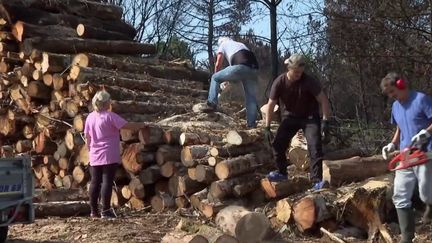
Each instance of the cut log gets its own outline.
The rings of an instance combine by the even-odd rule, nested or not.
[[[142,183],[145,185],[153,184],[158,181],[161,177],[160,171],[160,167],[157,165],[153,165],[143,170],[139,173],[139,177]]]
[[[261,179],[261,188],[265,191],[268,198],[283,198],[294,194],[303,192],[307,190],[311,187],[311,183],[308,178],[300,176],[296,176],[285,181],[279,182],[270,182],[267,178]]]
[[[302,131],[300,131],[296,133],[296,135],[292,138],[291,142],[290,147],[288,151],[287,156],[289,158],[290,162],[294,164],[297,168],[301,170],[305,171],[309,170],[310,160],[307,148],[307,144],[305,136],[304,136]]]
[[[210,146],[206,145],[194,145],[192,146],[187,146],[182,149],[181,154],[181,160],[183,164],[187,167],[193,167],[197,165],[197,160],[202,159],[206,157],[210,149]]]
[[[220,162],[225,160],[224,159],[216,157],[209,157],[208,160],[208,165],[214,167]]]
[[[349,159],[332,161],[323,161],[323,179],[329,182],[331,186],[335,186],[336,187],[346,183],[362,181],[368,178],[377,176],[385,174],[388,172],[387,165],[387,161],[380,156],[376,155],[376,156],[362,158],[360,157],[354,157]]]
[[[23,45],[23,50],[25,54],[30,55],[33,49],[37,49],[43,51],[55,53],[69,54],[72,53],[87,52],[103,54],[123,54],[127,55],[148,54],[155,54],[156,50],[155,45],[139,43],[128,41],[108,41],[87,39],[71,38],[58,38],[54,37],[44,38],[36,37],[34,38],[29,38],[24,40]],[[7,50],[5,51],[13,51],[17,49]]]
[[[181,157],[181,148],[177,146],[161,145],[163,146],[159,146],[158,149],[156,153],[156,160],[157,164],[161,166],[165,163],[169,161],[180,161]]]
[[[239,175],[254,171],[257,168],[262,165],[260,163],[254,154],[249,154],[247,155],[241,156],[223,161],[217,164],[215,168],[215,172],[218,178],[222,180],[223,179],[231,178]]]
[[[207,218],[212,218],[216,217],[217,213],[221,210],[229,206],[234,206],[232,205],[240,206],[244,205],[243,201],[239,200],[226,200],[222,201],[212,202],[211,203],[209,199],[203,199],[205,200],[201,201],[199,211]]]
[[[310,195],[312,196],[307,196],[301,199],[293,205],[293,217],[300,232],[305,232],[317,229],[318,223],[322,222],[332,217],[333,217],[327,208],[325,199],[320,195]]]
[[[188,208],[190,203],[189,203],[188,199],[187,199],[184,197],[178,197],[175,199],[175,203],[178,209],[187,208]]]
[[[132,196],[138,198],[138,199],[142,199],[145,197],[145,193],[144,186],[141,182],[139,178],[135,177],[133,178],[132,178],[129,184],[129,189],[131,193]]]
[[[139,132],[139,138],[140,142],[144,145],[150,146],[155,145],[159,145],[163,143],[163,131],[161,128],[154,126],[149,126],[149,127],[142,129]]]
[[[17,52],[18,50],[19,49],[17,44],[13,43],[0,42],[0,52]]]
[[[201,202],[205,199],[206,199],[208,194],[208,190],[209,189],[205,188],[204,189],[195,193],[190,196],[190,204],[196,209],[200,210],[201,206]]]
[[[220,199],[233,195],[235,186],[249,183],[252,181],[260,180],[258,179],[260,178],[253,174],[248,174],[237,177],[225,180],[221,180],[213,182],[210,187],[210,194],[211,194],[213,198]]]
[[[87,115],[79,114],[75,116],[73,120],[73,128],[78,132],[83,132],[84,130],[85,121],[87,117]]]
[[[64,188],[65,189],[69,190],[70,189],[72,188],[73,184],[73,176],[69,175],[67,175],[63,177],[62,180]]]
[[[41,154],[53,154],[56,152],[57,148],[57,144],[46,137],[44,133],[40,133],[33,141],[33,147],[36,153]]]
[[[124,199],[128,200],[132,197],[132,193],[129,187],[129,185],[126,185],[122,187],[121,191],[123,198],[126,198]]]
[[[61,188],[63,187],[63,183],[62,179],[59,175],[55,175],[54,180],[54,184],[56,188]]]
[[[32,78],[36,81],[43,81],[43,75],[42,71],[38,70],[34,70],[32,76]]]
[[[160,167],[160,172],[163,177],[169,178],[176,174],[177,174],[181,171],[183,171],[184,174],[185,168],[181,162],[175,162],[169,161],[165,163]]]
[[[236,237],[241,242],[262,242],[269,239],[273,233],[270,222],[265,214],[252,212],[243,207],[235,206],[228,206],[220,211],[217,215],[215,221],[218,226],[223,232]]]
[[[77,163],[75,164],[80,164],[84,166],[85,166],[89,165],[90,161],[89,160],[89,151],[87,146],[85,145],[83,146],[81,146],[81,147],[75,161]]]
[[[143,200],[133,197],[127,202],[127,206],[130,208],[137,210],[143,209],[145,208],[145,204]]]
[[[54,91],[60,91],[64,89],[66,82],[64,79],[64,77],[60,74],[57,73],[53,75],[53,87]]]
[[[161,195],[156,195],[152,197],[151,201],[151,205],[153,209],[157,212],[162,212],[169,209],[174,207],[175,206],[175,202],[173,197],[168,194],[159,194]]]
[[[81,134],[76,132],[71,129],[69,129],[66,133],[64,140],[65,142],[66,147],[71,151],[72,151],[78,148],[81,148],[85,143]]]
[[[235,237],[225,234],[224,234],[220,236],[216,239],[215,243],[240,243]]]
[[[143,168],[147,167],[155,161],[155,157],[154,153],[150,152],[145,152],[145,146],[139,143],[133,143],[135,144],[131,144],[123,151],[122,160],[122,164],[125,169],[129,172],[133,174],[138,174],[142,169]]]
[[[205,237],[201,235],[197,235],[188,242],[190,243],[209,243],[209,242],[206,237]]]
[[[195,145],[210,144],[213,142],[220,142],[222,141],[222,137],[217,136],[204,133],[182,133],[180,136],[180,145],[185,146]]]
[[[157,181],[154,185],[154,190],[156,194],[169,193],[169,191],[168,180],[161,180]]]
[[[72,56],[63,54],[57,54],[53,53],[43,52],[42,57],[42,67],[41,69],[42,73],[59,73],[63,72],[71,66],[72,60]]]
[[[72,174],[74,181],[81,185],[85,185],[88,181],[89,180],[89,176],[88,171],[83,168],[82,166],[78,165],[79,166],[75,166],[75,167],[73,170]]]
[[[180,136],[182,132],[181,133],[181,129],[177,128],[171,128],[165,131],[164,132],[163,139],[165,144],[173,145],[177,145],[180,144]]]
[[[132,101],[112,101],[112,108],[113,112],[120,113],[131,113],[154,114],[165,114],[176,113],[174,114],[182,113],[186,113],[188,107],[182,104],[156,103],[142,102]],[[160,138],[161,144],[163,141],[163,132],[162,131]]]
[[[218,179],[215,172],[215,168],[210,166],[202,165],[197,165],[196,168],[196,180],[199,182],[206,183],[204,184],[209,184],[217,180],[219,180]]]
[[[292,203],[290,199],[289,198],[285,198],[278,201],[277,201],[275,209],[276,213],[276,218],[281,222],[285,224],[287,224],[292,218]]]
[[[19,21],[12,26],[12,34],[19,42],[23,42],[24,39],[35,37],[54,37],[58,36],[67,37],[79,37],[75,30],[71,28],[58,25],[48,25],[44,26],[36,25],[26,23]]]
[[[50,99],[51,95],[51,91],[49,87],[48,87],[43,83],[39,81],[33,81],[31,82],[30,82],[27,88],[27,92],[30,97],[40,99]]]
[[[256,144],[241,145],[239,146],[233,145],[229,145],[216,147],[212,147],[210,151],[210,155],[214,157],[220,157],[224,158],[231,157],[236,157],[238,156],[247,154],[261,150],[264,146],[265,145],[261,144],[258,143]]]
[[[32,139],[34,138],[36,134],[35,133],[35,129],[33,124],[28,124],[26,125],[25,125],[22,131],[23,135],[26,139]]]
[[[235,131],[233,130],[228,132],[227,136],[226,137],[228,144],[236,145],[240,145],[251,144],[256,142],[260,140],[263,136],[263,135],[259,129],[252,129],[254,130]]]
[[[111,199],[111,207],[116,208],[122,207],[122,206],[126,204],[127,200],[124,198],[123,197],[121,192],[113,188],[112,190]],[[136,199],[139,200],[141,199]]]
[[[53,77],[52,74],[46,73],[44,74],[43,75],[43,83],[47,86],[49,87],[52,86],[53,81]],[[40,72],[42,72],[41,69]],[[58,98],[57,100],[59,100]]]
[[[73,202],[54,202],[36,203],[34,204],[35,214],[35,218],[54,217],[72,217],[90,215],[90,205],[85,201],[75,201],[77,202],[71,201]]]
[[[36,190],[35,196],[33,200],[33,201],[38,203],[47,202],[52,202],[54,201],[59,202],[64,201],[62,202],[69,201],[88,201],[89,199],[88,193],[86,192],[82,189],[55,189],[50,191],[46,190]]]
[[[192,194],[205,188],[205,184],[201,183],[198,182],[193,180],[186,175],[182,176],[174,176],[170,178],[169,183],[169,188],[170,194],[176,197]]]
[[[32,148],[32,141],[30,140],[19,140],[16,144],[15,148],[18,153],[24,153],[30,151]]]
[[[195,180],[193,181],[197,181],[196,174],[196,167],[191,167],[187,169],[187,173],[190,179]]]
[[[240,198],[245,196],[257,190],[258,187],[259,189],[260,184],[259,180],[253,180],[255,181],[250,181],[246,183],[242,184],[235,185],[233,189],[233,195]]]
[[[139,141],[138,137],[139,129],[135,130],[127,129],[121,129],[120,131],[121,139],[122,141],[127,142],[137,142]]]
[[[114,180],[117,185],[127,185],[130,181],[133,176],[131,174],[127,173],[125,169],[121,166],[118,166],[116,170],[115,177],[114,175]]]
[[[54,159],[58,161],[62,158],[68,157],[70,154],[70,153],[67,147],[65,142],[61,142],[58,146],[56,151],[53,156],[54,156]],[[65,169],[67,168],[63,168],[61,169]]]
[[[76,28],[76,33],[79,37],[89,39],[110,40],[127,40],[131,41],[134,39],[121,33],[106,30],[98,28],[95,28],[91,26],[87,26],[83,24],[79,24]]]

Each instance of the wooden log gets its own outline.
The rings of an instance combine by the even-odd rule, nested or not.
[[[147,102],[125,101],[112,101],[112,106],[113,112],[120,113],[125,113],[126,111],[132,113],[156,114],[166,114],[173,113],[177,114],[182,113],[186,113],[188,107],[184,105],[180,104],[149,103]],[[163,141],[163,130],[160,136],[160,143],[164,142]]]
[[[220,142],[222,141],[222,137],[215,136],[210,134],[202,133],[189,133],[185,132],[180,135],[180,145],[185,146],[195,145],[210,144],[213,142]]]
[[[30,97],[40,99],[50,99],[51,93],[51,91],[49,87],[48,87],[43,83],[39,81],[33,81],[28,84],[27,92]]]
[[[180,144],[180,137],[181,133],[182,133],[180,128],[171,128],[169,129],[164,131],[163,139],[165,144],[173,145],[177,145]]]
[[[191,146],[184,146],[181,152],[181,160],[183,164],[187,167],[193,167],[197,165],[197,160],[205,158],[208,153],[210,149],[210,146],[206,145],[195,145]]]
[[[182,196],[183,197],[179,197],[175,198],[175,203],[178,209],[187,208],[188,208],[190,204],[188,200],[187,198],[186,200],[186,198]]]
[[[224,159],[216,157],[209,157],[208,160],[208,165],[214,167],[220,162],[225,160]]]
[[[243,207],[235,206],[230,206],[221,210],[216,217],[215,221],[218,226],[223,232],[236,237],[241,242],[262,242],[266,240],[269,240],[273,233],[270,222],[265,214],[252,212]]]
[[[246,183],[242,184],[235,185],[233,189],[233,195],[236,197],[240,198],[245,196],[257,190],[258,187],[259,189],[260,184],[259,180],[253,180],[255,181],[250,181]]]
[[[254,154],[247,154],[247,155],[236,157],[237,158],[228,159],[217,164],[215,168],[215,173],[220,180],[230,178],[253,171],[261,165],[257,158]]]
[[[72,188],[73,186],[73,176],[69,175],[67,175],[62,178],[63,186],[64,188],[68,190]]]
[[[189,167],[191,168],[187,168],[187,174],[189,177],[191,179],[195,181],[197,180],[196,177],[196,167]]]
[[[35,214],[35,218],[54,217],[71,217],[89,215],[90,213],[90,205],[85,201],[73,201],[69,202],[52,202],[36,203],[34,204]]]
[[[209,184],[219,179],[218,178],[216,175],[214,167],[203,165],[197,165],[196,168],[196,181],[204,183]]]
[[[151,198],[151,205],[153,209],[157,212],[162,212],[174,207],[175,206],[175,202],[173,197],[168,194],[159,194],[161,195],[156,195]]]
[[[176,197],[192,194],[205,188],[205,184],[201,183],[198,182],[193,180],[186,175],[182,176],[174,176],[170,178],[169,183],[169,190],[170,194]]]
[[[46,73],[44,74],[43,75],[43,83],[47,86],[49,87],[52,86],[53,82],[53,78],[52,74]],[[42,72],[41,70],[37,70],[37,71]]]
[[[163,131],[160,127],[154,126],[148,126],[148,127],[141,129],[138,134],[140,142],[144,145],[151,146],[155,145],[159,145],[163,143]]]
[[[292,218],[292,214],[293,210],[292,207],[293,203],[292,202],[289,198],[285,198],[278,201],[277,201],[275,209],[276,213],[276,218],[281,222],[285,224],[287,224]]]
[[[18,50],[18,45],[17,45],[14,43],[12,43],[0,42],[0,52],[17,52]]]
[[[67,130],[67,131],[64,139],[66,147],[71,151],[72,151],[78,148],[81,148],[85,143],[81,134],[76,132],[71,129]]]
[[[296,176],[285,181],[279,182],[270,182],[267,178],[261,179],[261,187],[265,192],[268,198],[283,198],[294,194],[303,192],[312,187],[311,183],[308,178],[300,176]]]
[[[228,144],[235,145],[242,145],[255,143],[260,140],[262,139],[263,135],[260,130],[256,129],[252,129],[254,130],[235,131],[233,130],[228,132],[227,136],[226,137]]]
[[[32,76],[33,80],[38,81],[43,81],[43,74],[41,70],[34,70]]]
[[[304,197],[295,203],[293,207],[293,217],[300,232],[305,232],[313,230],[317,227],[319,223],[334,216],[327,209],[325,198],[319,195],[313,195]]]
[[[209,243],[209,242],[206,237],[205,237],[201,235],[196,235],[188,242],[191,243]]]
[[[73,128],[78,132],[83,132],[84,130],[85,121],[87,117],[87,115],[85,114],[79,114],[75,116],[73,120]]]
[[[131,41],[134,39],[130,37],[118,32],[108,31],[103,29],[97,28],[91,26],[87,26],[83,24],[79,24],[76,28],[76,33],[79,37],[87,39],[111,40],[127,40]]]
[[[19,140],[16,144],[15,148],[18,153],[22,153],[30,151],[32,148],[32,141],[30,140]]]
[[[368,178],[377,176],[385,174],[388,172],[387,165],[387,161],[380,156],[376,155],[376,156],[362,158],[360,157],[354,157],[349,159],[332,161],[327,161],[329,160],[323,162],[323,179],[329,182],[331,186],[335,186],[336,187],[346,183],[356,182],[364,180]],[[359,168],[363,168],[360,171]]]
[[[236,157],[238,156],[247,154],[261,150],[264,145],[259,143],[255,144],[241,145],[240,146],[232,145],[218,146],[212,147],[210,151],[210,155],[214,157],[220,157],[224,158],[231,157]]]
[[[82,189],[78,189],[69,189],[71,190],[63,189],[55,189],[50,191],[46,190],[36,190],[35,195],[33,201],[38,203],[55,201],[57,202],[78,201],[88,201],[89,197],[88,193]]]
[[[216,239],[215,243],[240,243],[235,237],[225,234],[224,234],[220,236]]]
[[[122,187],[121,191],[123,198],[126,198],[124,199],[128,200],[132,197],[132,193],[129,187],[129,185],[126,185]]]
[[[145,204],[143,200],[133,197],[127,202],[127,206],[130,208],[137,210],[143,209],[145,208]]]
[[[24,39],[35,37],[56,37],[60,36],[65,37],[79,37],[75,30],[71,28],[58,25],[48,25],[44,26],[36,25],[26,23],[19,21],[12,26],[12,34],[19,42],[23,42]]]
[[[196,209],[200,210],[201,206],[201,202],[205,199],[207,198],[208,192],[208,188],[204,188],[204,189],[195,193],[190,196],[190,202],[191,206],[195,208]]]
[[[161,180],[157,181],[154,185],[154,190],[156,194],[169,193],[169,191],[168,180]]]
[[[129,184],[129,189],[131,193],[132,196],[138,198],[138,199],[142,199],[146,196],[145,195],[144,185],[143,185],[138,177],[133,177],[135,178],[132,178]]]
[[[44,52],[43,51],[42,58],[42,65],[41,69],[42,73],[59,73],[63,72],[68,69],[71,65],[72,61],[72,57],[71,55],[59,54]]]
[[[40,133],[33,141],[33,147],[36,153],[41,154],[54,154],[57,149],[57,144],[46,137],[44,133]]]
[[[65,142],[61,142],[58,146],[56,151],[53,156],[54,156],[54,159],[58,161],[62,158],[69,157],[70,153],[70,152],[67,147]],[[61,169],[65,169],[67,168],[63,168]]]
[[[212,196],[214,198],[219,199],[223,199],[234,194],[234,187],[238,185],[241,185],[253,182],[253,181],[260,180],[258,179],[260,178],[253,174],[248,174],[225,180],[221,180],[213,182],[210,186],[210,190],[209,192]]]
[[[121,139],[122,141],[127,142],[137,142],[139,141],[138,137],[139,129],[135,130],[127,129],[121,129],[120,131]]]
[[[127,200],[124,198],[123,197],[121,192],[120,191],[113,188],[111,198],[111,207],[116,208],[122,207],[122,206],[126,204]],[[138,199],[136,200],[141,200],[139,199]]]
[[[153,184],[158,181],[161,177],[160,171],[160,167],[157,165],[153,165],[143,170],[139,173],[139,177],[142,183],[145,185]]]
[[[53,182],[56,188],[61,188],[63,187],[63,183],[62,179],[59,175],[55,175],[54,180],[54,182]]]
[[[156,154],[156,160],[157,164],[161,166],[165,163],[169,161],[180,161],[181,159],[181,148],[177,146],[161,145],[163,146],[159,146],[157,151]]]
[[[88,147],[84,145],[85,146],[81,146],[81,148],[79,150],[78,155],[75,160],[76,164],[80,164],[84,166],[85,166],[89,165],[90,161],[89,160],[89,152]]]
[[[123,54],[127,55],[148,54],[155,54],[156,50],[155,45],[139,43],[128,41],[108,41],[87,39],[71,38],[58,38],[54,37],[44,38],[37,37],[33,38],[24,39],[23,46],[23,52],[29,55],[33,49],[37,49],[48,52],[66,54],[84,52],[88,52],[102,54]],[[11,52],[15,50],[7,50]]]
[[[85,170],[82,166],[78,165],[79,166],[75,166],[75,167],[73,170],[72,174],[74,181],[81,185],[85,185],[87,183],[89,179],[89,175],[87,170]]]
[[[127,172],[122,166],[118,166],[116,170],[116,171],[115,175],[114,180],[117,185],[126,185],[131,182],[130,181],[133,176],[130,175],[132,174],[127,173]]]
[[[122,164],[125,169],[130,173],[134,174],[138,174],[142,169],[143,168],[147,167],[155,161],[155,157],[154,153],[145,151],[145,146],[139,143],[135,143],[128,146],[127,146],[125,150],[123,151],[122,160]]]
[[[181,171],[185,171],[185,167],[183,166],[181,162],[177,162],[169,161],[165,163],[160,167],[160,172],[163,177],[169,178],[176,174],[177,174]]]

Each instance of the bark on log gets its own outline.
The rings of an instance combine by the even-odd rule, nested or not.
[[[233,191],[233,195],[239,198],[243,197],[257,190],[257,187],[258,189],[260,185],[260,181],[258,180],[254,180],[243,184],[239,184],[234,186]]]
[[[204,189],[195,193],[190,196],[190,203],[195,209],[200,210],[201,206],[201,202],[205,199],[206,199],[209,191],[208,188],[204,188]]]
[[[40,133],[33,141],[33,147],[36,153],[41,154],[54,154],[57,149],[57,144],[47,138],[44,133]]]
[[[334,216],[327,209],[325,198],[320,195],[312,195],[304,197],[295,203],[293,207],[293,217],[296,224],[300,232],[305,232],[313,230],[317,227],[319,223]]]
[[[157,181],[154,185],[154,190],[156,194],[169,193],[169,191],[168,180],[161,180]]]
[[[143,200],[133,197],[127,202],[127,206],[130,208],[137,210],[143,209],[145,208],[145,204]]]
[[[80,24],[76,27],[76,35],[82,38],[89,39],[110,40],[126,40],[131,41],[134,39],[130,37],[118,32],[108,31],[100,28],[96,28],[91,26]]]
[[[68,68],[71,66],[72,61],[72,57],[71,55],[59,54],[44,52],[42,55],[42,67],[41,69],[42,73],[59,73],[63,72]]]
[[[138,177],[133,177],[135,178],[132,178],[129,184],[129,189],[131,193],[132,196],[138,198],[138,199],[142,199],[146,196],[145,195],[144,185],[143,185]]]
[[[44,190],[36,191],[33,201],[37,203],[47,202],[51,202],[56,201],[56,202],[65,201],[88,201],[89,197],[87,192],[80,188],[81,189],[55,189],[50,191],[46,190]]]
[[[196,168],[196,180],[199,182],[206,183],[204,184],[209,184],[219,179],[218,178],[216,175],[214,167],[203,165],[197,165]]]
[[[36,203],[34,204],[35,214],[35,218],[54,217],[72,217],[88,215],[90,214],[90,205],[85,201],[79,201],[75,202],[74,201],[70,202],[54,202]]]
[[[33,98],[42,99],[50,99],[51,93],[51,89],[48,87],[43,83],[39,81],[33,81],[29,83],[27,90],[28,95]]]
[[[164,131],[163,139],[165,144],[173,145],[177,145],[180,144],[180,136],[182,133],[180,128],[171,128],[169,129]]]
[[[187,167],[193,167],[197,165],[197,160],[202,159],[204,159],[207,155],[210,149],[210,146],[206,145],[195,145],[191,146],[187,146],[182,149],[181,154],[181,160],[183,164]]]
[[[191,167],[187,169],[187,174],[189,177],[191,179],[195,181],[197,181],[196,174],[196,167]]]
[[[261,166],[260,162],[254,154],[247,154],[247,155],[236,157],[237,158],[228,159],[217,164],[215,168],[215,172],[218,178],[222,180],[225,179],[230,178],[253,171],[260,166]]]
[[[117,208],[121,207],[126,204],[127,200],[123,197],[121,191],[115,190],[117,189],[112,189],[111,201],[110,203],[112,208]],[[139,200],[141,199],[136,199]]]
[[[16,144],[16,150],[18,153],[22,153],[30,151],[32,148],[32,141],[30,140],[19,140]]]
[[[75,161],[76,161],[76,164],[80,164],[84,166],[85,166],[89,165],[90,161],[89,160],[89,151],[87,146],[85,144],[83,147],[82,145],[79,151],[78,155]]]
[[[188,200],[184,197],[178,197],[175,199],[175,203],[178,209],[188,208],[190,204]]]
[[[191,133],[185,132],[180,135],[180,145],[185,146],[197,145],[210,144],[214,142],[221,142],[223,137],[219,137],[214,135],[203,133]]]
[[[148,126],[148,127],[141,129],[138,134],[140,142],[144,145],[151,146],[163,144],[163,131],[160,127],[154,126]]]
[[[307,190],[311,187],[311,183],[308,178],[299,176],[291,178],[289,180],[281,182],[271,182],[266,178],[262,179],[261,182],[261,186],[264,191],[265,191],[268,198],[283,198],[288,196],[294,194],[306,191]]]
[[[176,197],[192,194],[205,188],[205,184],[203,184],[193,180],[186,175],[182,176],[174,176],[170,178],[169,183],[169,188],[170,194]]]
[[[224,234],[220,236],[216,239],[215,243],[240,243],[235,237],[225,234]]]
[[[19,49],[17,44],[13,43],[0,42],[0,52],[17,52],[18,50]]]
[[[61,142],[58,146],[56,151],[53,156],[54,156],[54,159],[58,161],[62,158],[68,157],[70,154],[70,153],[67,147],[65,142]],[[61,169],[65,169],[67,168],[63,168]]]
[[[261,242],[267,240],[272,236],[273,232],[270,222],[265,214],[252,212],[243,207],[235,206],[230,206],[221,210],[217,215],[215,220],[217,225],[223,232],[236,237],[241,242]]]
[[[140,172],[139,177],[142,183],[145,185],[153,184],[158,181],[161,177],[160,171],[160,167],[156,165],[154,165],[147,168],[145,169]]]
[[[181,157],[181,148],[177,146],[161,145],[163,146],[159,146],[157,151],[156,154],[156,161],[159,166],[160,164],[160,166],[169,161],[180,161]]]
[[[159,194],[161,195],[156,195],[151,198],[151,205],[153,209],[157,212],[162,212],[169,209],[174,207],[175,206],[175,202],[173,197],[168,194]]]
[[[76,165],[72,173],[73,178],[77,183],[81,185],[85,185],[88,181],[89,180],[89,176],[88,171],[83,168],[82,166],[78,165],[77,167]]]
[[[29,55],[33,49],[37,49],[43,51],[55,53],[67,54],[85,52],[89,52],[101,54],[123,54],[127,55],[148,54],[155,54],[156,50],[155,45],[139,43],[128,41],[108,41],[73,38],[57,38],[53,37],[45,38],[36,37],[34,38],[29,38],[24,40],[23,45],[23,50],[25,54]],[[0,50],[1,51],[15,51],[13,50]]]
[[[12,26],[12,34],[19,42],[23,42],[24,39],[36,37],[56,37],[61,36],[65,38],[68,37],[79,37],[75,30],[71,28],[58,25],[48,25],[44,26],[36,25],[26,23],[19,21]]]
[[[263,136],[263,135],[260,130],[256,129],[252,129],[254,130],[235,131],[233,130],[228,132],[227,136],[226,137],[228,144],[235,145],[243,145],[255,143],[260,140]]]
[[[234,194],[234,187],[238,185],[241,185],[246,184],[259,179],[256,175],[252,174],[248,174],[237,177],[225,180],[221,180],[213,182],[210,187],[210,193],[212,197],[217,199],[221,199],[225,198]]]
[[[121,140],[125,142],[137,142],[139,141],[138,136],[139,129],[135,130],[127,129],[121,129],[120,132]]]
[[[66,133],[64,140],[65,142],[66,147],[71,151],[72,151],[78,148],[81,148],[85,143],[81,135],[82,134],[80,134],[76,132],[71,129],[69,129]]]
[[[169,178],[182,171],[184,172],[185,171],[185,167],[183,166],[181,162],[177,162],[169,161],[167,162],[165,162],[160,168],[161,175],[164,177]]]
[[[362,158],[360,157],[354,157],[349,159],[332,161],[324,161],[323,166],[323,179],[329,182],[331,186],[335,186],[336,187],[341,185],[364,180],[368,178],[377,176],[385,174],[388,172],[387,165],[387,161],[383,159],[379,154],[375,156]]]
[[[155,158],[154,153],[150,152],[145,152],[145,146],[139,143],[133,143],[135,144],[130,144],[124,151],[122,157],[122,164],[125,169],[129,172],[133,174],[138,174],[142,169],[142,168],[146,167],[155,161]]]
[[[263,144],[257,143],[256,144],[240,145],[241,146],[234,145],[216,146],[210,149],[210,155],[214,157],[220,157],[224,158],[231,157],[236,157],[238,156],[247,154],[261,150],[264,146]]]
[[[73,128],[78,132],[83,132],[84,130],[85,121],[87,117],[87,115],[85,114],[78,114],[78,115],[74,117],[73,122]]]

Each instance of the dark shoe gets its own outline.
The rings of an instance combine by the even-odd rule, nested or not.
[[[400,209],[396,209],[399,222],[399,225],[401,233],[401,241],[398,243],[412,243],[415,236],[415,216],[414,211],[410,208],[404,208]]]
[[[208,113],[215,112],[217,110],[217,106],[216,105],[211,103],[207,101],[206,103],[200,103],[193,106],[193,112],[198,113]]]
[[[315,183],[313,187],[312,186],[312,190],[319,190],[323,189],[328,188],[330,187],[329,183],[326,181],[325,180]]]
[[[283,174],[278,171],[274,171],[270,172],[267,176],[268,179],[273,182],[278,182],[283,181],[288,179],[288,175],[287,174]]]
[[[102,211],[101,216],[102,219],[113,219],[117,218],[117,216],[114,210],[115,209],[110,208],[110,209]]]
[[[422,223],[425,224],[430,224],[432,221],[432,205],[426,205],[426,208],[422,218]]]
[[[100,218],[101,216],[101,214],[97,211],[95,212],[91,212],[90,217],[93,218]]]

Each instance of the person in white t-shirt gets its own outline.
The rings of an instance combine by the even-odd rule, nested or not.
[[[215,68],[215,73],[212,75],[208,99],[201,110],[204,112],[211,112],[216,110],[218,103],[218,96],[221,84],[228,82],[242,82],[245,94],[247,118],[247,125],[250,129],[256,127],[257,112],[257,101],[256,97],[257,79],[258,63],[254,53],[247,48],[243,43],[237,42],[227,37],[221,37],[218,41],[219,47],[217,51],[217,58]],[[229,66],[224,69],[221,68],[225,57],[228,60]]]

